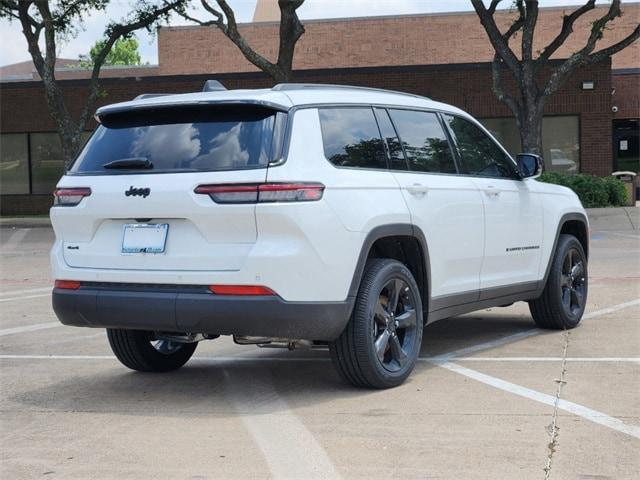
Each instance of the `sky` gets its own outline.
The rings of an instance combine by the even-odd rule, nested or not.
[[[298,11],[301,19],[308,19],[389,15],[466,11],[473,10],[469,0],[307,0]],[[106,24],[110,21],[117,21],[123,19],[136,1],[128,0],[113,0],[106,11],[94,13],[86,18],[82,30],[74,37],[58,45],[58,58],[77,58],[82,54],[87,54],[92,44],[102,37]],[[0,65],[6,65],[31,59],[18,22],[9,22],[3,19],[0,23]],[[155,35],[139,30],[136,34],[140,44],[139,50],[144,63],[157,64],[157,51]],[[255,8],[256,0],[227,0],[236,13],[236,21],[241,22],[250,22]],[[586,0],[540,0],[541,7],[580,5]],[[199,1],[195,0],[191,15],[206,20],[210,18],[202,8]],[[177,17],[170,20],[171,25],[189,24],[184,19]],[[504,0],[505,8],[511,4],[511,0]],[[597,3],[609,3],[604,0]]]

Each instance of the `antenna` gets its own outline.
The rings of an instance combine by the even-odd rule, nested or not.
[[[216,80],[207,80],[204,85],[202,91],[205,92],[219,91],[223,91],[227,90],[225,86],[220,82]]]

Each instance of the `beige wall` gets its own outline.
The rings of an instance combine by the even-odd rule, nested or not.
[[[297,47],[294,64],[295,69],[330,68],[372,66],[472,63],[490,61],[492,57],[491,47],[475,13],[416,15],[396,17],[373,17],[369,18],[305,21],[306,30]],[[160,74],[215,73],[255,71],[255,67],[245,60],[232,43],[213,27],[186,26],[160,28],[158,39]],[[277,55],[278,23],[255,23],[241,25],[242,32],[253,47],[274,62]],[[624,5],[624,16],[612,23],[599,44],[600,49],[619,40],[628,34],[640,21],[640,3]],[[540,49],[551,41],[561,28],[563,8],[541,9],[536,35],[535,49]],[[606,11],[601,7],[580,18],[568,42],[556,53],[555,58],[566,57],[583,45],[588,35],[591,22]],[[613,57],[613,68],[640,68],[640,41]],[[499,13],[499,22],[505,29],[512,19],[513,13]]]

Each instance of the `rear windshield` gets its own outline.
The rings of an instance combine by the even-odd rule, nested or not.
[[[274,133],[281,134],[282,114],[270,109],[251,106],[210,106],[152,109],[114,113],[105,117],[70,169],[69,173],[84,174],[115,174],[133,172],[148,173],[233,170],[265,168],[271,159],[280,152],[273,151],[280,142],[274,138]]]

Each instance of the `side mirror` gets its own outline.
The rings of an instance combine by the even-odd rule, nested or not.
[[[541,157],[537,155],[528,153],[522,153],[517,155],[517,162],[519,171],[521,178],[537,178],[542,174],[543,170],[543,161]]]

